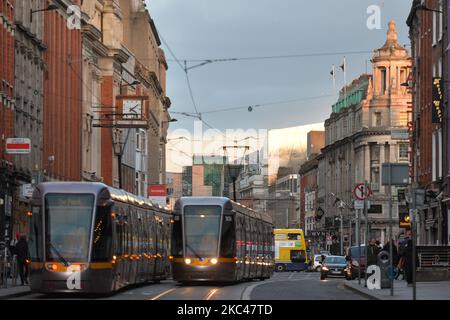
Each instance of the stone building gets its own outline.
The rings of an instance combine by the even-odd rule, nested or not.
[[[352,193],[356,184],[366,181],[370,183],[373,194],[370,199],[371,207],[368,213],[370,236],[385,242],[389,236],[387,233],[389,222],[388,189],[381,184],[381,168],[383,163],[409,163],[409,140],[402,135],[395,135],[394,132],[406,132],[409,117],[408,106],[411,102],[411,96],[406,88],[400,85],[406,81],[411,68],[412,62],[407,50],[398,43],[395,23],[391,21],[388,29],[386,43],[379,49],[375,50],[372,59],[373,75],[364,74],[342,90],[338,102],[332,106],[332,115],[325,121],[326,141],[318,163],[319,178],[318,205],[325,210],[325,216],[320,222],[322,230],[333,236],[339,235],[339,213],[335,203],[336,199],[332,194],[351,205],[354,199]],[[343,211],[344,221],[344,234],[347,239],[345,246],[355,243],[355,231],[354,211],[347,208]],[[393,187],[393,235],[396,239],[399,233],[398,210],[404,210],[404,204],[397,201],[397,189]],[[362,236],[365,229],[364,219],[362,219]],[[359,239],[365,240],[363,236]]]
[[[14,163],[17,171],[16,178],[16,186],[13,205],[15,232],[25,233],[28,220],[26,213],[28,209],[29,196],[23,193],[24,185],[39,182],[42,178],[43,127],[43,102],[44,92],[43,88],[44,72],[46,65],[44,61],[44,53],[47,47],[43,41],[43,21],[45,12],[30,12],[45,8],[46,1],[37,1],[17,0],[15,6],[15,81],[15,116],[14,137],[27,138],[31,140],[32,153],[14,156]]]

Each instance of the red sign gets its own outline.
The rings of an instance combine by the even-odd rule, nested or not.
[[[367,186],[367,188],[364,183],[360,183],[362,184],[359,184],[355,187],[353,192],[356,198],[360,200],[364,200],[368,198],[372,193],[371,189]]]
[[[148,196],[151,197],[163,197],[167,196],[166,184],[163,185],[150,185],[148,188]]]
[[[8,138],[6,141],[6,153],[11,154],[27,154],[31,152],[31,140],[27,138]]]

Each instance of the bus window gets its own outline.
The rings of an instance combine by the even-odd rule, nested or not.
[[[290,253],[290,257],[292,262],[297,263],[303,263],[307,260],[306,259],[304,251],[296,250],[292,250]]]
[[[288,240],[301,240],[301,234],[299,234],[289,233],[288,236]]]

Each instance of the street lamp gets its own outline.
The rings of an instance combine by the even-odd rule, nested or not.
[[[34,10],[30,9],[30,23],[32,23],[33,18],[33,14],[39,12],[50,11],[57,10],[59,8],[58,6],[54,4],[50,4],[46,9],[42,9]]]

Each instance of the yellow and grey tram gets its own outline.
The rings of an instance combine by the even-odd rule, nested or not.
[[[33,195],[29,237],[29,246],[31,258],[30,269],[30,285],[32,291],[45,293],[58,292],[108,293],[133,284],[151,281],[159,281],[168,277],[170,273],[169,253],[170,249],[171,212],[145,199],[120,190],[114,189],[100,183],[64,182],[51,182],[38,185]]]
[[[234,202],[227,198],[215,197],[182,197],[176,202],[173,213],[172,244],[172,270],[174,280],[183,283],[200,281],[233,282],[256,279],[264,280],[271,277],[273,273],[273,224],[270,216],[258,212]]]

